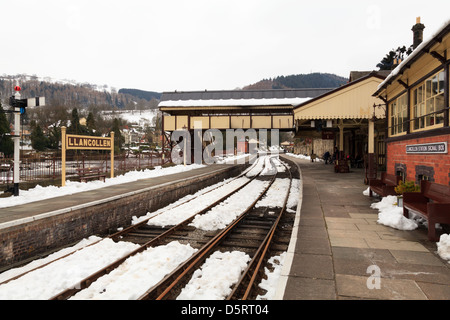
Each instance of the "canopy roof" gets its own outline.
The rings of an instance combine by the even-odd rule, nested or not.
[[[372,96],[385,77],[380,73],[373,71],[367,75],[347,84],[301,104],[294,108],[294,115],[295,119],[311,120],[318,119],[368,119],[372,118],[374,111],[373,104],[382,104],[383,101]],[[375,114],[377,118],[385,118],[385,112],[380,108],[375,108]]]
[[[333,89],[320,88],[318,89],[298,89],[266,90],[241,90],[219,91],[168,92],[163,93],[159,105],[162,110],[167,110],[171,108],[183,108],[190,109],[198,107],[240,107],[263,106],[287,106],[294,107],[311,99],[332,90]]]

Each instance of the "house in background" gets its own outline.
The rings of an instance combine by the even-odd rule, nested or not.
[[[386,165],[387,173],[402,175],[404,180],[415,181],[418,185],[422,179],[445,185],[450,185],[450,156],[448,150],[450,139],[449,97],[450,89],[449,73],[450,57],[450,19],[427,40],[421,43],[424,27],[418,18],[417,24],[413,28],[415,49],[379,86],[373,96],[383,100],[386,105],[387,128],[386,133],[387,161]]]

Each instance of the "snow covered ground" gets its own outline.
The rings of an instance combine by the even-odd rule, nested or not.
[[[56,261],[0,286],[0,299],[47,299],[68,288],[76,288],[82,279],[115,260],[136,249],[137,245],[120,241],[116,243],[109,239],[102,239],[94,236],[82,241],[72,248],[67,248],[48,257],[34,261],[26,266],[10,270],[0,274],[0,283],[5,281],[25,271],[30,270],[71,252],[75,253]],[[129,258],[119,268],[100,278],[88,288],[79,292],[71,299],[135,299],[196,252],[194,248],[175,241],[166,245],[148,249],[141,253]],[[224,299],[229,292],[230,288],[239,278],[240,274],[250,259],[245,253],[237,251],[231,252],[215,252],[194,275],[178,299]],[[191,208],[199,206],[208,198],[211,204],[210,196],[219,198],[229,191],[230,185],[234,182],[238,185],[248,181],[248,177],[243,177],[231,182],[229,179],[199,191],[198,193],[209,196],[196,202],[190,201]],[[277,281],[282,265],[283,257],[272,257],[270,261],[274,267],[272,271],[266,270],[268,278],[260,285],[269,292],[258,299],[269,299],[273,296]],[[225,226],[224,219],[232,220],[237,211],[229,207],[230,217],[225,217],[221,214],[216,216],[204,214],[210,218],[203,225],[209,225],[218,228]],[[290,198],[299,200],[297,181],[291,189]],[[181,199],[167,208],[173,208],[187,200],[192,199],[192,195]],[[261,186],[257,184],[249,184],[254,190],[246,190],[247,196],[250,191],[257,194]],[[275,201],[275,193],[270,193],[262,201]],[[251,177],[260,166],[256,165],[253,169],[248,169],[247,174]],[[236,202],[241,202],[242,209],[248,205],[240,198]],[[215,196],[211,190],[216,187],[221,187]],[[291,208],[298,203],[292,200],[290,204]],[[275,160],[267,164],[276,164]],[[282,179],[276,183],[283,184]]]
[[[409,219],[403,216],[403,208],[397,205],[397,196],[389,196],[381,198],[381,201],[372,204],[371,208],[380,210],[379,211],[377,223],[384,225],[400,230],[415,230],[422,223],[426,226],[427,221],[411,213],[411,218]],[[436,243],[438,249],[437,252],[442,259],[447,260],[450,264],[450,235],[444,234],[440,236],[440,241]],[[362,193],[365,195],[369,196],[369,188]]]
[[[157,110],[126,110],[114,113],[110,112],[103,112],[102,115],[104,119],[111,119],[119,117],[124,120],[131,124],[138,124],[140,128],[144,128],[145,124],[151,124],[153,119],[157,115]]]

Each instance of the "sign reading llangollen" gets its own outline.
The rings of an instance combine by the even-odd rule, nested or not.
[[[104,150],[111,150],[112,143],[112,139],[108,137],[100,137],[82,136],[66,134],[66,149],[81,149]]]
[[[61,127],[62,145],[62,156],[61,185],[65,187],[66,171],[66,150],[74,149],[83,150],[111,150],[111,159],[110,163],[111,173],[111,178],[115,177],[114,176],[114,132],[111,132],[111,137],[102,137],[86,136],[78,135],[66,134],[66,127]]]

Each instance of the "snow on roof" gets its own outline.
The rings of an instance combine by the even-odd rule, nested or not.
[[[378,87],[377,94],[386,84],[390,83],[393,78],[400,74],[407,65],[409,63],[419,56],[419,54],[423,52],[422,50],[429,45],[431,41],[440,35],[450,24],[450,19],[444,22],[441,27],[437,30],[428,38],[424,41],[404,60],[393,70],[390,74]]]
[[[206,100],[181,100],[163,101],[159,103],[159,107],[208,107],[231,106],[262,106],[285,105],[289,105],[296,106],[301,104],[311,99],[312,98],[283,98],[281,99],[274,98],[270,99],[224,99],[212,100],[214,99]]]

